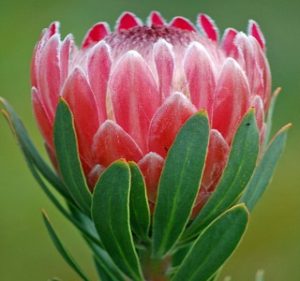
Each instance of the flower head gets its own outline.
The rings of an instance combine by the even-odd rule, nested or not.
[[[32,98],[35,115],[49,151],[54,159],[53,138],[52,133],[56,107],[61,96],[67,101],[73,114],[79,147],[80,158],[91,189],[104,169],[119,158],[137,162],[144,175],[150,202],[155,203],[158,180],[168,151],[181,127],[190,116],[203,108],[207,111],[211,127],[208,151],[202,183],[202,187],[195,206],[195,211],[200,208],[215,188],[224,169],[232,140],[239,123],[250,107],[255,107],[258,125],[263,139],[264,129],[264,114],[268,109],[271,87],[271,77],[265,53],[265,41],[258,25],[253,21],[249,22],[248,35],[230,28],[225,31],[223,37],[219,41],[219,32],[213,21],[203,13],[197,17],[197,28],[185,18],[177,17],[167,24],[158,12],[152,12],[146,26],[132,14],[127,12],[121,16],[114,31],[110,32],[107,24],[102,22],[96,24],[89,30],[80,48],[75,45],[72,34],[61,40],[57,22],[44,30],[34,52],[32,66]]]

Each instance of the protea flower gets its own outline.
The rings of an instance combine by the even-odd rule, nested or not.
[[[96,23],[87,33],[80,48],[76,46],[70,34],[63,41],[60,36],[58,23],[52,23],[49,28],[44,30],[34,52],[32,66],[32,99],[36,118],[51,157],[55,161],[52,132],[56,108],[61,96],[68,103],[73,114],[79,146],[80,159],[91,190],[102,172],[114,161],[120,158],[137,162],[146,180],[148,197],[151,203],[155,204],[158,182],[165,158],[180,128],[191,115],[200,110],[206,110],[211,127],[208,151],[200,192],[193,211],[198,211],[216,187],[226,163],[232,141],[238,126],[246,112],[252,107],[256,109],[257,122],[263,139],[265,130],[264,115],[269,105],[271,86],[271,77],[265,53],[265,41],[257,23],[250,21],[247,34],[228,27],[220,41],[218,30],[213,21],[206,15],[202,14],[197,17],[197,28],[185,18],[175,17],[169,24],[156,12],[152,12],[146,25],[133,14],[126,12],[119,19],[114,31],[110,32],[107,24],[103,22]]]

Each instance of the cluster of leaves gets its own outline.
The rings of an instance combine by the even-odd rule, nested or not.
[[[7,119],[19,143],[29,168],[44,192],[58,209],[81,233],[91,250],[100,279],[106,281],[145,280],[142,264],[145,255],[156,261],[172,260],[166,273],[168,280],[177,281],[185,280],[192,281],[212,281],[217,279],[217,275],[225,262],[237,246],[247,226],[249,214],[263,193],[270,180],[285,143],[287,130],[287,126],[280,130],[263,152],[259,150],[259,135],[254,111],[250,110],[241,123],[234,138],[228,162],[217,188],[196,218],[191,221],[190,217],[198,191],[206,156],[209,132],[209,121],[204,113],[197,113],[187,121],[180,131],[168,154],[160,180],[156,206],[152,218],[149,209],[144,179],[136,163],[118,160],[106,169],[97,183],[93,194],[88,188],[79,159],[77,142],[72,114],[67,104],[62,99],[58,106],[55,119],[54,136],[55,152],[60,172],[60,178],[41,157],[31,141],[21,121],[7,102],[1,99],[3,106],[2,112]],[[43,218],[49,233],[58,251],[69,265],[75,270],[82,280],[90,280],[65,248],[49,220],[47,214],[43,211]],[[66,206],[59,202],[55,190],[66,200]]]

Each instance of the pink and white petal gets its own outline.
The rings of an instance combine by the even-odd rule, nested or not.
[[[255,112],[258,128],[261,129],[263,125],[264,121],[264,106],[262,98],[260,96],[256,95],[256,96],[252,98],[251,102],[251,106],[255,108]]]
[[[101,125],[96,134],[93,141],[92,150],[94,158],[94,162],[106,167],[116,160],[123,158],[129,161],[133,161],[138,162],[142,157],[142,153],[138,146],[129,134],[128,134],[118,125],[111,120],[107,120]]]
[[[59,34],[59,30],[60,24],[58,21],[53,21],[55,22],[52,22],[49,26],[47,30],[48,35],[46,36],[49,38],[53,36],[55,34]]]
[[[148,20],[148,24],[150,27],[153,26],[163,26],[165,25],[165,21],[159,12],[155,11],[152,11],[150,15]]]
[[[239,64],[233,58],[227,58],[224,64],[217,82],[213,115],[213,128],[218,130],[221,133],[228,143],[230,143],[238,126],[249,107],[250,92],[247,79]]]
[[[260,130],[260,135],[259,133],[260,139],[260,145],[261,145],[260,149],[260,153],[261,155],[264,151],[263,150],[263,146],[261,146],[265,143],[266,133],[267,126],[265,122],[264,122],[261,129]]]
[[[181,127],[186,122],[188,118],[196,112],[196,108],[192,105],[188,98],[181,93],[175,93],[170,96],[158,110],[154,116],[151,122],[149,133],[149,150],[158,154],[163,157],[166,157],[168,151],[172,144],[175,139],[176,135]]]
[[[90,190],[93,191],[94,188],[100,176],[105,169],[104,167],[98,164],[96,164],[91,170],[88,174],[87,178],[87,182]]]
[[[44,107],[40,94],[37,89],[33,87],[32,90],[32,99],[33,109],[38,125],[40,131],[47,145],[53,148],[53,122],[51,122]]]
[[[109,85],[113,110],[116,121],[126,132],[130,134],[142,150],[144,153],[147,149],[147,143],[146,138],[151,120],[154,114],[161,103],[161,99],[156,82],[149,67],[143,58],[135,51],[128,51],[121,59],[112,73]]]
[[[233,53],[236,53],[236,47],[234,43],[235,38],[238,33],[237,30],[236,30],[232,28],[229,28],[225,30],[222,40],[221,44],[221,48],[224,50],[226,55],[228,56]]]
[[[61,72],[60,74],[61,86],[65,81],[68,76],[69,72],[69,70],[70,59],[73,49],[74,51],[74,39],[72,35],[70,33],[64,40],[61,45],[60,52],[60,68]]]
[[[201,184],[201,188],[211,192],[213,192],[221,176],[226,165],[229,152],[229,146],[225,140],[222,136],[221,133],[216,130],[212,129],[210,133],[210,138],[209,142],[207,155]]]
[[[236,36],[234,42],[234,43],[236,47],[236,52],[233,56],[240,64],[246,72],[248,76],[252,79],[251,76],[251,72],[253,68],[252,68],[255,61],[254,56],[254,51],[253,46],[250,41],[248,36],[244,33],[243,32],[239,32]]]
[[[99,126],[99,122],[98,117],[97,108],[94,96],[92,91],[82,70],[76,67],[71,74],[65,84],[63,91],[63,96],[69,105],[74,117],[75,128],[77,133],[79,147],[79,151],[82,158],[86,161],[87,165],[91,165],[92,161],[92,154],[91,149],[93,141],[93,138]]]
[[[138,162],[138,164],[144,177],[147,189],[148,200],[153,203],[155,203],[156,202],[157,192],[158,185],[161,173],[164,163],[164,159],[156,153],[151,152],[147,154]]]
[[[237,34],[235,41],[235,44],[237,48],[237,52],[235,56],[236,60],[238,61],[245,71],[247,75],[249,83],[251,93],[256,94],[263,95],[264,90],[263,85],[262,72],[257,63],[256,55],[257,57],[257,51],[261,51],[256,41],[252,36],[248,36],[242,32]],[[255,50],[257,46],[259,49]]]
[[[186,79],[188,83],[189,92],[191,100],[197,109],[206,109],[210,118],[212,118],[212,113],[216,83],[214,67],[213,62],[205,48],[199,43],[194,42],[190,45],[187,50],[184,60],[184,68]]]
[[[82,49],[88,48],[92,46],[100,41],[106,37],[110,32],[110,30],[108,24],[105,22],[100,22],[92,26],[92,27],[87,33],[83,41],[82,45]]]
[[[54,34],[49,40],[46,44],[41,54],[38,69],[38,89],[42,97],[46,110],[49,114],[49,118],[52,119],[57,105],[60,92],[61,81],[60,78],[60,54],[59,56],[61,42],[58,34]]]
[[[179,28],[180,29],[190,31],[196,32],[196,28],[195,27],[188,19],[181,17],[177,17],[173,18],[170,24],[171,27]]]
[[[260,95],[264,102],[265,110],[267,110],[269,102],[271,91],[271,78],[270,69],[264,53],[256,39],[252,36],[247,36],[243,33],[239,33],[236,37],[235,44],[237,47],[238,52],[236,54],[236,58],[245,70],[248,77],[251,93],[254,95]]]
[[[262,98],[264,103],[264,107],[267,112],[271,97],[271,74],[269,65],[266,57],[264,52],[263,51],[260,47],[257,41],[251,35],[250,37],[250,41],[252,44],[254,50],[255,60],[255,76],[253,86],[253,93],[260,95]]]
[[[117,22],[117,27],[115,28],[119,31],[123,30],[127,30],[137,26],[142,26],[142,22],[132,13],[128,12],[124,12],[120,17]]]
[[[88,75],[91,88],[94,94],[98,109],[99,119],[100,123],[104,122],[107,118],[106,104],[107,86],[110,74],[111,66],[111,60],[109,46],[103,42],[99,42],[92,50],[88,59]]]
[[[248,34],[253,36],[257,41],[262,49],[265,50],[265,48],[266,42],[263,34],[259,26],[254,20],[250,20],[249,22],[248,29]]]
[[[215,42],[217,42],[219,38],[219,32],[217,27],[214,22],[208,15],[204,14],[200,14],[198,17],[198,22],[200,27],[204,32],[207,37],[208,38]]]
[[[159,82],[159,86],[161,95],[163,98],[167,97],[171,94],[173,77],[174,69],[174,54],[172,50],[172,45],[168,43],[163,39],[160,39],[154,46],[154,60],[156,65],[156,69],[158,74]]]

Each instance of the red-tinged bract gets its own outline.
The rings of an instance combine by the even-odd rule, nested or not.
[[[234,135],[239,124],[246,112],[253,106],[256,110],[257,122],[263,138],[265,128],[264,117],[269,105],[271,86],[271,77],[266,54],[265,39],[257,23],[251,20],[248,29],[248,34],[228,28],[220,41],[218,29],[211,18],[203,14],[198,15],[196,26],[183,17],[176,17],[168,24],[158,12],[152,12],[148,19],[148,24],[143,24],[133,13],[125,12],[118,21],[115,31],[111,32],[107,24],[102,22],[97,23],[89,30],[80,48],[75,45],[72,35],[68,35],[63,41],[60,36],[58,23],[54,23],[44,30],[34,52],[32,64],[32,98],[34,110],[38,124],[52,158],[54,157],[53,136],[53,126],[56,108],[60,97],[64,98],[69,105],[73,115],[79,146],[80,159],[91,190],[101,173],[114,161],[120,158],[137,162],[145,178],[148,196],[151,206],[155,205],[158,182],[165,158],[179,130],[186,120],[199,110],[207,110],[211,129],[207,157],[199,195],[195,204],[194,213],[199,211],[216,186],[224,170]]]

